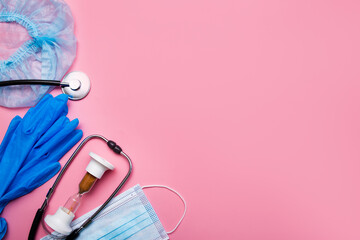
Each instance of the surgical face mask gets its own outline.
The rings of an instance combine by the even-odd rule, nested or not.
[[[175,231],[185,216],[186,210],[186,203],[179,193],[169,187],[158,185],[153,185],[141,187],[140,185],[136,185],[136,186],[115,197],[99,215],[93,220],[95,221],[82,231],[77,239],[82,240],[111,240],[109,239],[123,240],[127,239],[132,240],[166,240],[170,238],[167,235]],[[167,233],[142,189],[145,188],[152,188],[155,187],[165,188],[175,193],[180,197],[184,204],[184,212],[180,220],[173,230],[168,232]],[[74,229],[78,228],[83,223],[97,210],[97,208],[76,219],[71,223],[71,227]],[[41,239],[44,240],[52,239],[50,235],[49,235]]]

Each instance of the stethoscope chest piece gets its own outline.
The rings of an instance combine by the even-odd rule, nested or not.
[[[84,73],[79,71],[73,71],[75,72],[71,72],[65,76],[61,83],[61,85],[69,85],[65,87],[62,87],[62,91],[63,93],[68,95],[70,100],[80,100],[87,96],[90,90],[91,86],[89,77]]]

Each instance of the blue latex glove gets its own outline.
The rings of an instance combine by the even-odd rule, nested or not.
[[[30,192],[45,183],[59,171],[61,167],[59,160],[81,139],[83,134],[81,130],[76,129],[79,123],[78,118],[70,122],[67,117],[64,116],[59,118],[39,140],[35,145],[28,156],[24,164],[9,187],[5,195],[0,198],[0,213],[9,201],[22,196]]]
[[[34,107],[30,108],[18,125],[7,144],[6,148],[4,150],[2,158],[0,162],[0,196],[3,196],[23,164],[26,158],[35,144],[39,139],[59,117],[66,115],[68,110],[67,105],[68,96],[63,94],[54,98],[48,94]]]
[[[54,99],[51,95],[47,95],[38,105],[28,111],[23,120],[17,115],[11,122],[7,132],[0,146],[0,184],[0,213],[9,201],[30,192],[50,179],[61,168],[58,162],[62,156],[74,146],[82,137],[82,130],[75,130],[78,124],[78,120],[69,121],[65,116],[67,113],[67,107],[66,105],[68,97],[65,95],[60,95]],[[5,219],[0,218],[0,240],[5,235],[7,227]]]

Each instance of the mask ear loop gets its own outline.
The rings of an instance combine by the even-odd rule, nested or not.
[[[183,220],[185,216],[187,210],[187,206],[186,202],[182,196],[175,190],[169,187],[162,185],[145,185],[147,186],[143,186],[142,189],[149,188],[164,188],[176,194],[182,201],[184,205],[184,210],[183,214],[181,218],[174,228],[170,231],[166,233],[168,234],[170,234],[172,233],[176,230]]]

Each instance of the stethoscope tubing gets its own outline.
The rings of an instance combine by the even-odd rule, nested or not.
[[[67,83],[62,83],[61,81],[55,80],[49,80],[31,79],[20,79],[18,80],[13,80],[1,81],[0,83],[0,87],[12,86],[17,85],[41,85],[54,86],[67,87],[70,85]]]
[[[86,143],[92,139],[98,138],[106,142],[109,148],[117,154],[121,155],[127,159],[129,165],[129,169],[126,175],[118,186],[105,202],[101,205],[97,211],[90,217],[78,228],[72,231],[65,239],[69,240],[74,239],[78,236],[82,229],[88,226],[92,221],[107,205],[115,196],[119,192],[130,176],[133,167],[132,162],[128,155],[122,151],[122,149],[113,141],[109,140],[102,136],[97,134],[95,134],[87,137],[83,140],[75,150],[60,172],[51,188],[50,188],[42,205],[38,210],[33,221],[30,232],[28,238],[29,240],[33,240],[35,238],[36,232],[41,221],[42,221],[43,215],[48,205],[49,201],[62,177],[65,172],[73,160]]]

